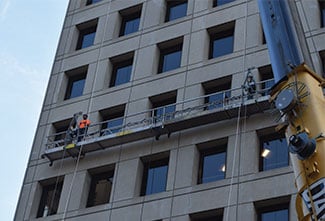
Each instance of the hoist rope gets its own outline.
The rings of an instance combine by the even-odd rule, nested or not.
[[[237,162],[238,168],[237,172],[239,178],[240,172],[240,158],[241,158],[240,154],[241,144],[240,140],[242,139],[241,134],[242,133],[240,129],[241,112],[241,108],[243,105],[245,106],[245,112],[244,119],[246,118],[246,105],[245,105],[244,104],[245,101],[243,96],[242,103],[238,108],[238,114],[236,128],[236,133],[234,150],[233,159],[231,178],[228,197],[227,202],[227,209],[226,216],[224,220],[228,221],[229,217],[230,208],[232,192],[234,183],[235,170],[236,162]],[[245,73],[247,65],[246,62],[246,58],[247,38],[247,34],[248,12],[248,0],[245,1],[246,5],[245,15],[244,20],[245,18],[244,39],[243,38],[244,43],[244,51],[242,59],[242,63],[243,71],[241,72]],[[238,215],[238,203],[239,189],[239,185],[238,185],[236,193],[237,197],[236,210],[236,218]],[[237,156],[237,152],[238,154],[238,163],[236,160]]]
[[[93,103],[93,97],[95,89],[95,84],[97,79],[98,73],[98,65],[102,50],[105,37],[105,32],[103,32],[101,41],[99,45],[99,49],[97,58],[96,63],[95,76],[93,80],[91,93],[88,106],[87,113],[90,113]],[[73,174],[69,190],[62,218],[62,221],[64,221],[66,216],[70,200],[74,182],[78,168],[80,160],[81,154],[82,156],[83,143],[80,147],[77,160]],[[106,14],[106,16],[104,28],[103,30],[106,30],[108,21],[108,14]],[[88,130],[86,129],[85,134],[84,132],[83,141],[87,136]],[[106,11],[109,12],[110,10],[111,3],[108,3],[108,6]],[[98,24],[97,26],[97,30],[99,30]]]

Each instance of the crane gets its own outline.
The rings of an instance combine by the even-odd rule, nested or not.
[[[325,84],[325,80],[308,67],[304,61],[304,54],[297,36],[288,0],[258,0],[258,4],[265,36],[275,80],[275,84],[270,91],[271,101],[280,112],[282,117],[276,130],[284,130],[289,144],[290,157],[295,175],[295,184],[297,188],[296,207],[297,215],[299,221],[321,221],[325,220],[325,118],[324,114],[325,106],[325,102],[323,88]]]

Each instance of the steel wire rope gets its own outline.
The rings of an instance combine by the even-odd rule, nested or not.
[[[240,152],[241,142],[238,141],[242,139],[241,134],[240,125],[241,113],[241,109],[242,105],[245,105],[245,116],[244,116],[246,119],[246,106],[244,103],[245,101],[243,96],[242,103],[238,109],[238,114],[236,128],[235,146],[234,151],[234,158],[232,166],[232,171],[230,184],[228,197],[227,202],[227,209],[225,221],[228,221],[229,214],[230,208],[232,191],[234,183],[235,168],[237,152],[238,150],[238,160],[239,158],[238,165],[238,172],[237,170],[238,176],[236,177],[239,177],[240,171],[239,172],[240,166],[239,162],[240,160]],[[244,53],[242,59],[243,72],[245,73],[246,68],[247,66],[246,62],[247,44],[247,34],[248,14],[248,1],[250,0],[246,0],[245,3],[246,7],[244,19],[245,19],[244,38]],[[238,205],[239,187],[239,183],[238,185],[236,195],[237,195],[236,199],[237,203],[236,208],[236,218],[238,215]]]
[[[87,112],[88,113],[90,113],[92,107],[93,101],[93,97],[95,89],[95,84],[97,79],[98,73],[98,65],[101,54],[104,41],[105,37],[105,31],[107,27],[108,19],[108,14],[106,14],[106,16],[104,28],[104,32],[102,33],[102,37],[101,41],[99,45],[99,49],[97,58],[96,63],[95,74],[94,79],[92,85],[91,93],[88,105]],[[62,221],[64,221],[67,213],[68,207],[69,204],[72,191],[74,182],[78,168],[82,151],[84,145],[83,143],[80,147],[77,159],[72,178],[71,183],[69,189],[68,195],[64,209],[63,215],[62,217]],[[84,141],[87,136],[88,130],[88,129],[86,128],[83,138]],[[109,1],[107,8],[107,12],[111,11],[110,10],[111,3]],[[98,26],[97,29],[98,31]]]

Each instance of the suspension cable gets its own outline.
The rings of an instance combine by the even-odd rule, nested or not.
[[[62,221],[64,221],[67,213],[68,207],[70,200],[74,182],[78,168],[80,160],[80,158],[82,154],[83,144],[80,147],[78,155],[77,160],[73,174],[73,175],[70,186],[67,199],[66,202],[63,214]],[[96,68],[94,80],[93,80],[91,93],[88,107],[87,112],[88,114],[91,111],[93,103],[93,97],[95,89],[95,84],[97,79],[98,73],[98,65],[99,59],[101,55],[104,41],[105,33],[102,33],[103,36],[102,37],[99,47],[99,52],[98,52]],[[106,14],[105,24],[104,26],[104,30],[106,30],[108,21],[108,14]],[[86,127],[86,130],[84,134],[83,140],[86,138],[88,131]],[[110,10],[111,3],[108,3],[107,12],[111,11]]]

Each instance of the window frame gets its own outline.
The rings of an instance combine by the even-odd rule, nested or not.
[[[182,57],[182,53],[183,41],[181,42],[179,42],[165,48],[165,47],[159,49],[159,59],[158,70],[158,74],[171,71],[177,69],[181,67]],[[166,56],[173,54],[173,53],[178,52],[180,53],[178,64],[179,63],[178,67],[169,67],[165,69]]]
[[[58,177],[58,178],[45,181],[46,182],[40,183],[42,189],[42,193],[40,199],[37,211],[36,218],[46,217],[57,214],[59,206],[61,196],[63,187],[63,177]],[[52,208],[54,209],[48,208],[49,213],[45,215],[44,215],[47,202],[49,199],[47,198],[53,198],[54,196],[54,199],[50,199],[50,206],[55,208]],[[49,192],[51,191],[55,192],[50,195]]]
[[[86,6],[94,4],[99,2],[103,0],[87,0],[86,2]],[[94,3],[94,1],[95,1],[95,2]]]
[[[259,75],[261,83],[260,86],[261,95],[264,96],[268,95],[268,91],[264,90],[267,88],[271,88],[275,83],[275,81],[274,80],[272,81],[273,82],[269,81],[270,85],[267,85],[268,83],[264,81],[272,80],[270,79],[274,79],[274,77],[274,75],[273,70],[271,65],[267,65],[265,66],[259,67],[258,70]]]
[[[259,135],[259,170],[260,172],[267,171],[280,168],[289,166],[289,150],[286,151],[287,155],[287,161],[284,163],[287,165],[283,166],[278,166],[270,168],[267,168],[267,165],[265,165],[265,161],[266,157],[263,157],[262,154],[265,148],[264,147],[264,142],[268,142],[280,139],[283,139],[286,144],[285,146],[288,147],[288,145],[284,134],[274,132],[272,133],[265,133],[261,135]]]
[[[109,85],[110,89],[112,87],[114,87],[128,83],[131,81],[131,78],[133,70],[133,61],[134,61],[133,57],[133,53],[132,53],[131,57],[129,57],[120,61],[115,62],[114,59],[111,60],[113,68],[112,67],[111,77]],[[130,72],[127,77],[128,81],[120,83],[116,82],[116,81],[118,78],[119,72],[118,74],[119,69],[125,68],[131,66],[130,71]]]
[[[290,196],[285,196],[283,197],[270,199],[262,201],[256,202],[254,202],[257,219],[257,221],[262,221],[262,215],[266,213],[284,210],[287,210],[288,212],[288,221],[290,220]]]
[[[229,0],[226,2],[219,4],[218,3],[219,0],[213,0],[213,7],[219,7],[223,5],[228,4],[234,1],[236,0]]]
[[[97,18],[90,21],[84,22],[86,23],[79,24],[76,26],[78,31],[78,37],[76,47],[75,49],[76,51],[93,46],[95,41],[97,29],[98,23],[98,18]],[[86,36],[91,34],[93,34],[93,36],[91,44],[84,46],[83,45],[85,37]]]
[[[150,97],[149,100],[151,104],[152,111],[151,116],[154,120],[155,123],[160,122],[163,120],[169,120],[173,118],[173,114],[169,115],[165,115],[171,113],[172,113],[176,111],[177,91],[175,91],[177,90],[173,91],[157,95]],[[164,118],[163,119],[163,115],[159,114],[158,110],[159,110],[166,107],[167,105],[167,108],[172,107],[173,107],[173,111],[167,111],[169,112],[163,111],[165,114]]]
[[[168,0],[166,2],[166,9],[165,22],[168,22],[176,20],[187,16],[188,6],[188,1],[186,0],[178,0],[174,1]],[[183,15],[179,17],[171,19],[170,17],[171,15],[171,9],[178,6],[182,5],[185,4],[186,4],[186,8],[185,15]]]
[[[169,166],[169,155],[167,156],[161,157],[157,159],[151,158],[150,158],[146,160],[142,160],[143,164],[143,173],[141,185],[140,196],[145,196],[158,193],[165,192],[167,187],[168,176]],[[157,191],[159,192],[151,191],[149,194],[147,191],[148,186],[149,170],[152,169],[160,168],[163,167],[167,167],[166,175],[164,178],[164,184],[165,182],[164,190],[162,191]],[[153,189],[153,187],[150,188]],[[153,186],[153,181],[152,184]]]
[[[141,7],[138,11],[128,14],[124,13],[120,13],[120,14],[122,18],[120,30],[119,35],[119,37],[125,36],[139,31],[140,24],[141,20],[141,11],[142,13]],[[126,24],[131,21],[135,21],[133,20],[139,20],[139,24],[138,25],[137,30],[132,30],[132,32],[126,33],[125,32]]]
[[[91,180],[88,194],[86,207],[88,208],[109,203],[112,192],[113,183],[114,175],[114,169],[109,170],[93,173],[90,172]],[[107,194],[107,199],[103,201],[97,202],[96,201],[96,191],[98,183],[97,182],[104,180],[106,179],[107,183],[109,183],[110,187],[110,189],[108,193]]]
[[[121,126],[123,126],[125,115],[125,104],[121,104],[123,105],[120,105],[103,110],[100,111],[100,114],[104,123],[105,121],[106,123],[101,125],[101,136],[109,134],[112,134],[105,131],[102,130],[108,129],[109,127],[108,123],[117,119],[122,119],[122,123]],[[117,128],[115,129],[113,129],[112,132],[113,133],[119,132]]]
[[[220,33],[212,34],[210,36],[210,42],[209,59],[211,59],[217,58],[233,53],[234,51],[234,33],[231,31],[225,33],[220,35],[218,34]],[[220,55],[218,55],[214,56],[215,47],[214,42],[215,44],[215,41],[227,38],[229,37],[232,37],[232,49],[230,53],[226,52],[227,53],[223,53]]]
[[[67,100],[79,97],[83,95],[84,90],[86,82],[87,75],[87,71],[84,71],[77,74],[72,75],[74,76],[68,76],[68,82],[65,95],[64,98],[64,100]],[[71,97],[73,93],[73,87],[75,82],[81,81],[81,80],[85,81],[83,83],[82,91],[79,93],[77,93],[81,95],[79,95]]]
[[[205,149],[200,150],[199,163],[198,177],[197,184],[203,184],[207,183],[214,182],[225,179],[226,175],[226,170],[223,173],[223,178],[214,179],[213,181],[209,181],[205,182],[204,179],[204,165],[205,157],[222,154],[225,154],[224,159],[224,164],[226,169],[227,160],[227,144],[222,144],[224,145],[218,145],[214,147],[210,147]]]
[[[226,103],[227,101],[226,99],[231,97],[231,87],[232,81],[231,76],[228,76],[216,79],[201,83],[204,91],[204,96],[205,96],[204,100],[204,104],[211,103],[210,99],[211,97],[222,93],[223,97],[222,99],[222,103],[218,103],[214,106],[206,106],[205,105],[204,110],[210,110],[223,107],[225,101]]]
[[[324,1],[320,2],[322,1],[318,1],[319,3],[320,12],[320,16],[321,28],[325,27],[325,3]]]

